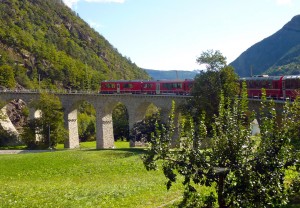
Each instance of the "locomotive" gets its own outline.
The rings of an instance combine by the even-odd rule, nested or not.
[[[277,76],[259,75],[257,76],[241,78],[239,79],[241,83],[245,81],[247,86],[248,96],[248,97],[253,98],[260,98],[262,94],[261,88],[262,89],[263,87],[266,91],[266,95],[268,98],[277,99],[284,99],[282,100],[289,99],[294,100],[296,97],[300,95],[300,75],[293,75]]]
[[[127,81],[125,80],[105,81],[101,82],[100,93],[105,94],[150,94],[154,95],[165,94],[190,95],[194,80],[186,79],[184,80],[159,80],[155,81],[141,80],[131,80]],[[300,75],[271,76],[265,75],[258,75],[256,76],[240,78],[239,81],[241,85],[242,82],[246,82],[248,94],[249,98],[260,98],[262,94],[261,90],[263,87],[266,91],[266,97],[274,99],[289,99],[293,100],[300,95]]]
[[[189,95],[193,84],[193,80],[189,80],[188,79],[184,80],[159,80],[155,81],[141,80],[133,80],[127,81],[123,80],[111,81],[105,81],[101,82],[101,86],[100,93],[105,94],[115,94],[113,93],[122,94],[150,94],[154,95],[165,94],[188,95]]]

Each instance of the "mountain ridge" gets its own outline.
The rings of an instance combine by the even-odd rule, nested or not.
[[[287,23],[279,30],[270,36],[258,42],[250,47],[245,51],[236,59],[230,63],[235,69],[238,75],[243,76],[247,76],[263,74],[277,75],[290,74],[300,74],[300,68],[298,68],[300,61],[300,15],[296,15]]]

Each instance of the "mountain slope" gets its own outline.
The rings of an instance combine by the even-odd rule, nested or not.
[[[235,60],[231,64],[235,69],[237,73],[241,76],[251,76],[251,68],[252,70],[252,74],[255,75],[267,73],[270,74],[300,74],[300,14],[294,17],[278,31],[272,35],[259,42],[252,46],[244,52]]]
[[[169,80],[180,79],[194,79],[194,77],[200,72],[196,70],[192,71],[174,70],[165,71],[161,70],[145,69],[146,72],[150,75],[152,79],[157,80],[161,80],[165,79]]]
[[[100,80],[109,79],[145,79],[149,78],[146,72],[138,67],[128,58],[123,56],[103,37],[93,29],[59,0],[2,0],[0,4],[0,84],[2,86],[1,80],[6,78],[1,73],[1,67],[9,65],[13,70],[14,77],[19,84],[26,88],[38,88],[36,87],[51,88],[86,89],[98,89]]]

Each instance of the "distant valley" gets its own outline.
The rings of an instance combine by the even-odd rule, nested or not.
[[[161,80],[168,79],[166,80],[183,79],[194,79],[194,78],[199,72],[199,70],[188,71],[180,70],[170,70],[166,71],[162,70],[144,69],[150,76],[153,80]]]

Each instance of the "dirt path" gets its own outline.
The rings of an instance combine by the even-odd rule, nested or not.
[[[50,152],[54,150],[0,150],[0,154],[18,154],[31,153],[35,153]]]

